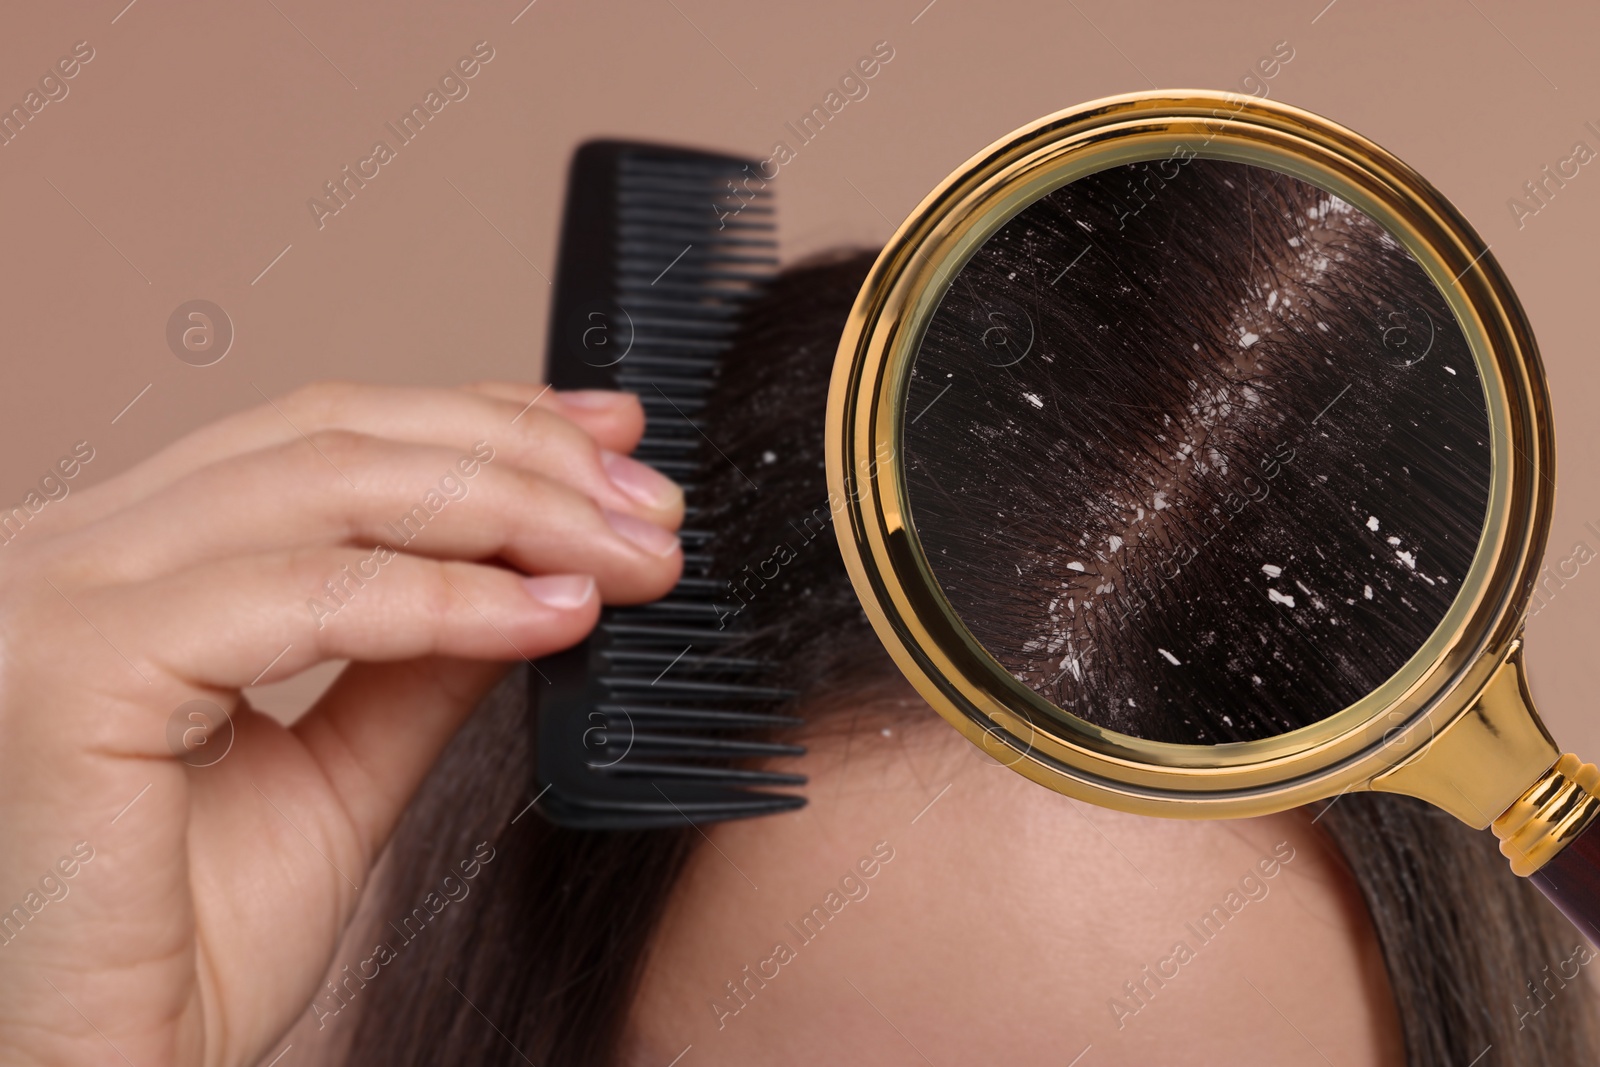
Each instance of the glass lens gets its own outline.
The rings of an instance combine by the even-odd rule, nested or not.
[[[1354,703],[1393,675],[1433,633],[1461,588],[1479,542],[1491,481],[1490,431],[1483,387],[1469,347],[1444,298],[1409,252],[1378,223],[1328,191],[1277,172],[1240,163],[1176,158],[1105,169],[1042,197],[1000,228],[952,280],[923,337],[907,393],[903,446],[911,520],[940,587],[970,632],[1006,670],[1060,708],[1100,726],[1149,740],[1206,745],[1259,739],[1308,725]]]

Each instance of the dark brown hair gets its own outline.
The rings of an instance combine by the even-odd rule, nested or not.
[[[699,836],[691,829],[629,833],[579,832],[552,827],[524,808],[531,798],[524,700],[525,669],[519,667],[463,728],[417,796],[389,848],[378,923],[404,915],[479,841],[493,841],[497,857],[480,872],[469,898],[439,915],[363,994],[347,1062],[364,1067],[453,1063],[594,1067],[614,1065],[652,931]],[[822,463],[822,424],[828,376],[841,326],[873,256],[861,254],[789,269],[753,305],[705,418],[705,430],[724,455],[697,491],[701,524],[716,531],[719,567],[730,577],[785,543],[796,557],[744,607],[754,646],[778,661],[810,729],[838,728],[840,708],[907,692],[860,610],[830,533],[806,536],[829,507]],[[1511,875],[1490,838],[1419,802],[1391,795],[1352,793],[1327,806],[1316,823],[1343,857],[1370,913],[1394,992],[1410,1067],[1526,1067],[1593,1062],[1600,1045],[1586,992],[1539,992],[1583,939],[1531,886]],[[920,703],[903,715],[934,716]]]
[[[1480,539],[1491,474],[1487,406],[1470,348],[1438,289],[1399,241],[1343,200],[1290,176],[1240,163],[1201,159],[1109,168],[1039,198],[992,236],[958,273],[933,318],[916,360],[904,445],[913,523],[947,597],[991,654],[1047,698],[1096,724],[1153,740],[1193,744],[1249,741],[1304,726],[1354,703],[1394,674],[1431,634],[1461,589]]]

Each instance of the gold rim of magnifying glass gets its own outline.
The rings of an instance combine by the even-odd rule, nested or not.
[[[1467,711],[1514,649],[1549,525],[1553,496],[1553,444],[1543,375],[1530,330],[1515,296],[1481,240],[1447,200],[1409,167],[1364,137],[1304,110],[1251,97],[1197,90],[1140,93],[1108,98],[1042,118],[988,147],[936,188],[898,229],[873,266],[847,321],[831,383],[826,432],[828,482],[841,551],[864,609],[891,656],[924,698],[965,735],[1014,769],[1062,793],[1133,812],[1194,817],[1243,816],[1280,810],[1361,786],[1416,753]],[[1382,225],[1412,253],[1444,295],[1470,345],[1483,386],[1492,436],[1490,493],[1481,540],[1458,596],[1430,638],[1388,681],[1354,704],[1312,725],[1270,739],[1196,747],[1149,741],[1102,728],[1056,707],[1008,673],[967,631],[942,593],[916,538],[900,466],[906,385],[924,330],[948,283],[990,235],[1039,197],[1086,174],[1132,162],[1179,158],[1183,154],[1246,163],[1286,173],[1343,198]]]

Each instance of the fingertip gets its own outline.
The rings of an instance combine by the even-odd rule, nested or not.
[[[579,424],[605,448],[620,452],[632,452],[644,434],[645,418],[641,403],[633,393],[608,390],[571,390],[552,393],[565,416]]]
[[[564,612],[573,612],[590,604],[596,596],[596,584],[593,576],[578,574],[540,575],[524,577],[521,581],[524,589],[530,597],[545,607]]]
[[[684,504],[684,493],[679,485],[647,464],[608,449],[602,449],[600,453],[601,464],[610,481],[625,498],[661,517],[669,517],[681,520]]]
[[[681,540],[677,534],[666,528],[644,519],[609,509],[603,509],[602,513],[608,524],[616,534],[650,556],[661,559],[681,550]]]

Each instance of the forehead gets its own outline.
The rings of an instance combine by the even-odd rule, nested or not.
[[[1065,1062],[1091,1042],[1098,1062],[1206,1063],[1267,1044],[1288,1061],[1302,1054],[1297,1035],[1265,1004],[1239,996],[1245,973],[1285,1004],[1318,1004],[1295,1020],[1335,1061],[1374,1062],[1393,1024],[1363,988],[1361,952],[1371,945],[1359,907],[1316,838],[1293,815],[1229,824],[1153,820],[1082,807],[997,766],[949,730],[906,737],[861,730],[849,747],[827,745],[806,759],[813,801],[801,814],[715,827],[676,891],[652,952],[630,1027],[638,1062],[665,1063],[691,1044],[696,1063],[919,1062],[915,1048],[936,1062]],[[1129,981],[1170,959],[1183,939],[1195,953],[1146,1010],[1120,1017],[1108,1007]],[[1206,946],[1187,928],[1217,905],[1227,914],[1228,936]],[[1316,974],[1285,961],[1317,957]]]

